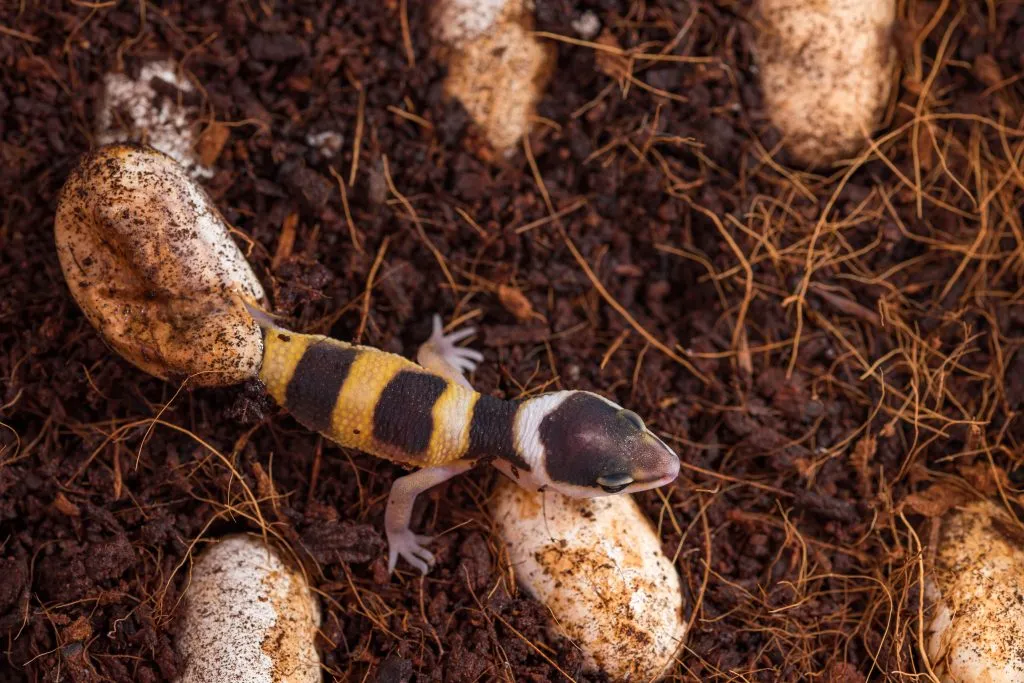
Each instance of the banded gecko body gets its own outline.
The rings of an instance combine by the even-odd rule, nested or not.
[[[412,533],[409,527],[413,505],[418,494],[474,466],[478,462],[489,462],[527,489],[552,489],[569,496],[589,497],[644,490],[672,482],[679,472],[679,457],[644,425],[637,415],[596,394],[583,391],[555,391],[515,402],[475,392],[463,373],[475,369],[483,354],[456,344],[473,333],[472,327],[445,336],[439,318],[435,316],[433,336],[419,348],[416,363],[397,355],[320,336],[292,333],[261,320],[265,330],[265,350],[260,376],[271,396],[304,426],[341,445],[421,469],[395,480],[386,506],[385,525],[389,548],[389,572],[401,557],[425,574],[435,559],[425,545],[432,539]]]

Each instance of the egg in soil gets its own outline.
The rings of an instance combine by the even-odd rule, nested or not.
[[[570,498],[552,491],[536,493],[524,489],[504,478],[497,486],[492,499],[492,514],[507,548],[511,567],[519,584],[550,610],[554,625],[583,651],[587,669],[604,671],[617,681],[656,681],[672,663],[684,642],[685,628],[680,580],[675,567],[662,551],[660,538],[631,495],[617,495],[588,499]]]

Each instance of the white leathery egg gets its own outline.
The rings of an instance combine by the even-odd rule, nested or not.
[[[233,384],[255,376],[262,360],[263,344],[261,330],[243,305],[242,299],[255,303],[265,298],[263,288],[229,233],[228,227],[207,195],[172,158],[150,148],[115,143],[88,154],[71,173],[60,194],[55,222],[55,239],[60,263],[72,295],[93,325],[119,354],[146,372],[165,379],[192,376],[197,385]]]
[[[303,575],[286,565],[275,550],[257,537],[240,534],[219,540],[201,554],[195,562],[184,596],[184,610],[177,627],[176,647],[182,659],[182,671],[176,683],[210,683],[214,681],[241,683],[318,683],[322,678],[315,640],[320,620],[319,607]]]
[[[756,36],[755,50],[766,107],[773,125],[783,133],[785,146],[796,160],[812,166],[856,154],[866,146],[866,138],[877,126],[893,84],[896,52],[891,33],[895,18],[895,0],[759,0],[755,23]]]
[[[1024,680],[1024,530],[1005,510],[990,501],[973,503],[953,511],[943,518],[933,571],[926,584],[926,592],[932,605],[932,615],[927,635],[927,652],[932,668],[944,683],[1018,683]]]
[[[662,676],[682,646],[685,634],[680,583],[675,567],[662,551],[657,533],[631,496],[623,495],[587,499],[569,498],[551,491],[537,493],[526,490],[504,478],[495,489],[491,511],[505,544],[517,582],[551,611],[554,625],[582,649],[588,668],[603,670],[616,680],[649,682]]]

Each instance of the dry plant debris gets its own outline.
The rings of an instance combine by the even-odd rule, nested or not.
[[[752,2],[663,0],[588,2],[624,59],[625,71],[610,77],[597,64],[612,44],[581,42],[571,24],[579,8],[567,0],[540,0],[535,9],[536,35],[557,50],[558,68],[536,111],[545,121],[502,166],[487,165],[472,153],[470,115],[444,95],[445,68],[434,57],[427,7],[403,0],[263,4],[259,3],[18,3],[0,19],[0,243],[0,573],[0,669],[13,680],[166,681],[181,665],[170,640],[194,542],[236,531],[263,530],[302,559],[324,607],[320,646],[326,680],[543,681],[594,681],[573,644],[548,631],[549,615],[539,603],[511,589],[486,509],[493,476],[471,475],[425,497],[413,523],[438,537],[436,576],[385,580],[380,520],[395,468],[359,453],[339,451],[268,407],[259,386],[185,392],[136,370],[108,349],[65,287],[51,231],[58,192],[89,140],[105,76],[166,56],[183,64],[205,107],[233,131],[207,186],[281,314],[297,327],[410,353],[426,335],[433,310],[477,324],[487,357],[473,381],[481,390],[514,396],[558,386],[597,390],[633,407],[682,454],[685,474],[667,490],[637,496],[683,579],[688,640],[669,681],[925,681],[922,579],[935,541],[929,509],[904,503],[936,486],[994,500],[1020,520],[1024,392],[1023,81],[1019,78],[1024,9],[1011,1],[911,0],[898,4],[896,39],[902,77],[877,133],[853,161],[810,173],[773,154],[779,144],[754,74]],[[514,283],[538,315],[525,325],[502,305],[496,288]],[[344,141],[333,157],[305,138],[329,129]],[[283,228],[295,213],[290,246],[273,265]],[[696,367],[708,384],[651,343],[653,339]]]

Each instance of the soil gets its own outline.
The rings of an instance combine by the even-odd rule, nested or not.
[[[620,81],[592,47],[553,40],[559,62],[528,147],[504,159],[491,159],[461,106],[443,98],[443,66],[428,37],[426,4],[401,0],[271,2],[5,3],[0,11],[0,547],[0,681],[169,681],[179,667],[172,636],[190,554],[221,534],[270,524],[304,562],[324,605],[322,663],[337,680],[392,681],[594,680],[574,646],[551,631],[544,607],[507,586],[485,505],[495,474],[477,470],[422,497],[413,525],[434,535],[438,566],[424,581],[406,570],[388,578],[382,530],[383,502],[399,468],[357,452],[344,452],[303,429],[269,402],[259,385],[192,391],[145,376],[111,351],[84,318],[65,287],[51,238],[56,195],[78,156],[89,149],[104,74],[167,57],[182,61],[207,122],[225,124],[228,138],[205,185],[239,235],[276,308],[294,326],[411,355],[430,332],[430,312],[473,321],[487,359],[473,379],[478,389],[509,397],[545,386],[597,390],[636,411],[681,454],[684,474],[669,488],[640,495],[683,579],[690,636],[671,677],[680,680],[916,680],[926,669],[918,654],[919,568],[936,519],[951,502],[982,494],[1021,504],[1024,370],[1022,122],[1024,7],[1020,2],[903,2],[896,39],[904,69],[876,148],[857,164],[813,173],[788,164],[762,109],[752,57],[749,2],[670,0],[537,0],[538,30],[575,38],[572,21],[591,9],[618,46],[699,59],[628,63],[635,82]],[[310,145],[308,135],[332,132],[331,144]],[[333,170],[345,182],[350,224]],[[376,258],[381,264],[370,293],[366,284]]]

